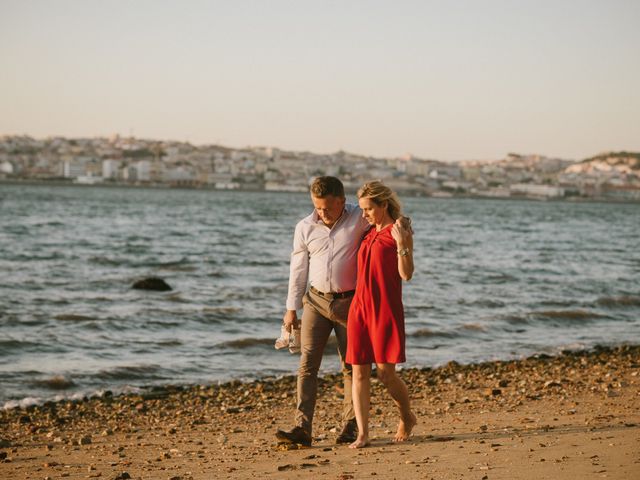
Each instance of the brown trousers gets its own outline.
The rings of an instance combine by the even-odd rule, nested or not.
[[[296,425],[301,427],[311,435],[313,418],[317,397],[318,373],[325,347],[332,330],[335,331],[344,381],[344,397],[342,417],[343,423],[355,417],[352,401],[351,388],[352,383],[351,366],[345,363],[347,341],[346,322],[349,308],[353,297],[332,300],[316,294],[309,290],[303,299],[303,312],[301,320],[301,356],[297,382],[297,403],[295,419]]]

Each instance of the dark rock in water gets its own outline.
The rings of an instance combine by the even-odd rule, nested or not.
[[[75,386],[75,383],[71,380],[61,375],[56,375],[56,376],[46,379],[34,381],[34,385],[54,390],[62,390],[70,388]]]
[[[156,277],[149,277],[136,281],[131,288],[136,289],[144,290],[161,291],[171,291],[172,287],[167,284],[163,279]]]

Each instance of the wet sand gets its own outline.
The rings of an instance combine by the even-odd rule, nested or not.
[[[463,366],[453,362],[437,369],[408,369],[403,371],[419,423],[409,441],[401,444],[391,443],[397,424],[397,414],[379,381],[373,380],[371,428],[372,446],[357,451],[335,444],[342,394],[339,375],[321,378],[312,448],[288,449],[277,444],[274,433],[277,428],[291,428],[295,398],[295,378],[267,379],[250,383],[232,382],[224,385],[156,388],[141,394],[68,401],[0,412],[0,479],[182,479],[252,478],[407,479],[633,479],[640,478],[640,346],[627,346],[561,355],[557,357],[538,356],[522,360]]]

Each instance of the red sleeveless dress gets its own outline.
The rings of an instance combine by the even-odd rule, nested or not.
[[[349,310],[347,328],[347,346],[346,363],[359,365],[375,363],[405,363],[405,342],[404,311],[402,301],[402,281],[398,271],[397,246],[391,234],[392,223],[378,232],[373,227],[365,236],[358,251],[358,270],[356,291]]]

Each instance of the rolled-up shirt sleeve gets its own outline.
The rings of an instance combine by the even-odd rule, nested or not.
[[[303,237],[302,226],[300,222],[296,227],[294,235],[293,245],[293,249],[290,260],[290,271],[288,293],[286,304],[287,310],[298,310],[302,308],[302,299],[307,290],[309,267],[309,252]]]

